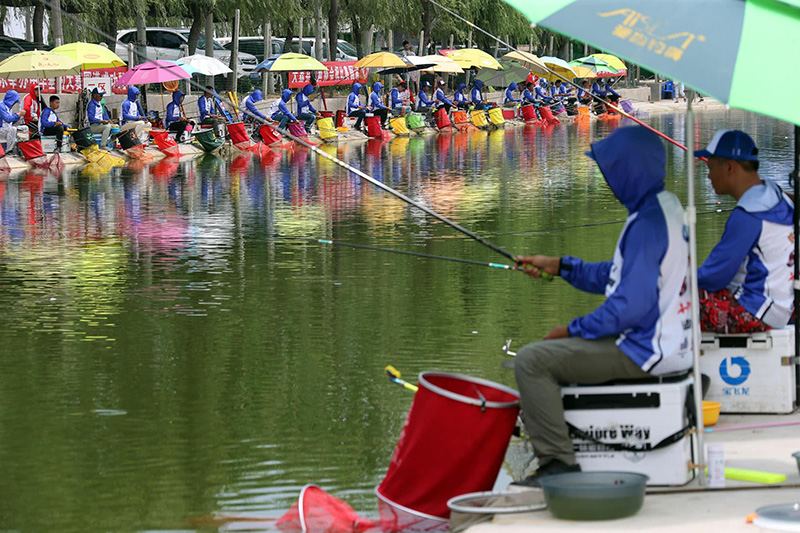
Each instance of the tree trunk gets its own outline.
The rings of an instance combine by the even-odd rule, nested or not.
[[[205,47],[205,55],[209,57],[214,57],[213,50],[214,22],[213,13],[209,13],[205,19],[204,41]],[[213,86],[214,84],[214,80],[213,76],[206,76],[206,85]]]
[[[37,2],[34,7],[33,20],[33,42],[36,43],[44,44],[44,7],[41,3]]]
[[[198,5],[194,5],[192,9],[192,21],[188,38],[188,52],[190,56],[197,52],[197,44],[204,27],[206,17],[206,13],[203,13],[201,9]]]
[[[365,56],[373,52],[374,30],[374,25],[370,25],[368,29],[364,30],[364,37],[363,39]]]
[[[284,44],[283,53],[287,53],[291,51],[291,43],[294,38],[294,23],[290,21],[287,24],[287,29],[286,36]]]
[[[155,58],[146,58],[146,23],[143,15],[138,10],[135,17],[136,31],[137,35],[136,42],[136,63],[138,64],[146,62],[150,59],[157,59]]]
[[[338,29],[339,7],[338,0],[330,0],[330,8],[328,14],[328,33],[327,37],[328,55],[328,61],[336,61],[338,43]]]
[[[360,26],[359,21],[357,16],[353,15],[351,18],[352,27],[352,31],[355,41],[357,53],[359,59],[364,57],[363,34]]]
[[[272,56],[272,48],[271,44],[272,36],[272,28],[271,23],[265,16],[263,29],[264,39],[264,58],[265,60]],[[272,93],[273,89],[272,76],[268,71],[262,74],[263,77],[262,90],[265,95]]]
[[[61,46],[64,42],[64,38],[62,18],[61,0],[52,0],[51,9],[51,24],[54,46]]]
[[[232,92],[237,92],[237,84],[239,71],[238,58],[239,35],[240,31],[240,9],[235,9],[234,20],[232,35],[232,44],[229,68],[233,71],[230,75],[230,80],[229,87]]]
[[[111,50],[114,50],[118,28],[118,23],[117,10],[111,8],[111,4],[110,1],[107,5],[107,12],[108,16],[103,18],[106,22],[104,29],[106,35],[100,38],[108,45]]]
[[[319,62],[323,61],[323,34],[322,11],[321,1],[318,0],[316,8],[315,23],[315,57]]]
[[[300,17],[299,21],[298,42],[298,53],[305,54],[305,50],[303,45],[304,29],[304,18]]]
[[[433,4],[428,0],[419,0],[422,8],[422,24],[423,30],[429,41],[433,42],[432,37],[433,39],[432,31],[434,24]],[[421,51],[420,55],[425,55],[425,50],[421,47]],[[435,53],[435,48],[434,50],[430,53]]]
[[[7,10],[6,6],[0,6],[0,36],[4,36],[5,35],[3,27],[6,19],[7,14]]]

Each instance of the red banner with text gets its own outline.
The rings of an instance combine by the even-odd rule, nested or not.
[[[303,87],[311,82],[311,74],[315,76],[318,86],[350,85],[356,82],[361,83],[365,83],[368,78],[368,68],[358,68],[354,67],[356,62],[323,62],[323,65],[327,67],[329,71],[312,72],[289,72],[289,88],[296,88]]]
[[[129,69],[125,67],[116,67],[118,68],[99,69],[83,71],[83,87],[91,89],[96,87],[105,93],[127,94],[127,87],[119,87],[114,84]],[[28,79],[0,79],[0,93],[4,93],[10,90],[14,90],[22,94],[27,94],[32,83],[38,83],[42,93],[52,94],[56,92],[56,82],[54,78],[40,80]],[[61,76],[61,93],[78,93],[82,88],[81,75]]]

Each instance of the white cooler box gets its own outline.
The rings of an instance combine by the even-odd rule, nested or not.
[[[570,429],[577,461],[584,471],[623,471],[640,473],[649,476],[648,485],[684,485],[694,477],[694,471],[688,467],[693,460],[692,436],[686,432],[689,422],[688,413],[694,409],[690,394],[693,377],[689,374],[674,378],[665,378],[659,382],[645,383],[638,382],[596,386],[572,386],[561,388],[566,421],[582,432],[591,436],[591,440],[582,438]],[[649,451],[614,450],[606,444],[625,444]],[[669,437],[677,435],[677,440],[655,450],[651,449]]]
[[[796,366],[791,359],[794,355],[794,327],[779,330],[772,330],[761,333],[728,335],[704,333],[702,337],[700,365],[702,373],[710,377],[711,383],[705,400],[720,402],[722,413],[789,413],[794,410],[796,402]]]
[[[54,153],[56,149],[56,136],[46,136],[42,135],[41,140],[42,148],[45,155],[48,155]],[[63,136],[63,142],[61,150],[61,153],[70,153],[70,148],[69,135],[65,133]]]

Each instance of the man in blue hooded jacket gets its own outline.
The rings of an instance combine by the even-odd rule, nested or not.
[[[410,106],[406,105],[403,100],[403,94],[408,94],[407,82],[403,81],[400,81],[397,86],[390,91],[390,104],[393,114],[393,115],[403,117],[411,110]]]
[[[314,93],[315,87],[310,83],[304,86],[301,91],[296,94],[295,98],[297,106],[297,119],[304,121],[305,129],[309,132],[316,119],[317,115],[317,111],[310,102],[309,96]]]
[[[184,95],[178,89],[172,93],[172,101],[166,108],[164,124],[169,131],[174,132],[176,141],[180,141],[184,132],[189,125],[189,120],[184,115],[182,105]]]
[[[471,102],[475,109],[480,110],[484,110],[485,106],[482,93],[483,81],[475,79],[473,88],[471,91]]]
[[[437,105],[437,108],[444,108],[446,113],[449,113],[450,109],[454,106],[453,102],[445,95],[444,89],[446,86],[445,80],[440,80],[436,91],[434,97],[434,99]]]
[[[0,131],[2,131],[0,138],[5,139],[6,143],[6,153],[10,152],[16,144],[17,130],[15,124],[20,120],[20,115],[13,111],[13,107],[19,102],[20,98],[19,93],[13,90],[9,90],[5,95],[3,100],[0,104]]]
[[[504,107],[516,107],[520,100],[520,99],[514,97],[513,92],[518,90],[518,86],[516,82],[512,82],[505,91],[504,99],[503,103]]]
[[[247,96],[243,102],[243,106],[246,111],[243,115],[243,122],[248,123],[258,123],[257,119],[266,120],[266,116],[260,111],[256,105],[259,102],[263,101],[263,91],[257,89]]]
[[[790,321],[794,309],[793,280],[794,252],[793,204],[773,181],[759,176],[758,150],[752,138],[743,131],[733,130],[720,130],[714,136],[706,149],[695,151],[695,157],[706,157],[710,180],[716,194],[732,196],[738,203],[728,219],[721,239],[698,270],[698,284],[700,295],[700,321],[703,330],[726,334],[733,333],[746,333],[784,328]]]
[[[283,89],[281,98],[274,102],[270,108],[271,114],[270,118],[275,121],[279,122],[279,126],[282,130],[286,128],[287,123],[292,122],[296,122],[297,118],[292,114],[287,105],[293,96],[295,94],[289,89]]]
[[[591,263],[570,256],[558,257],[536,256],[519,258],[529,276],[539,277],[543,271],[563,279],[582,291],[606,295],[604,303],[587,315],[572,319],[567,326],[556,326],[542,341],[526,345],[518,353],[514,362],[515,376],[520,391],[523,416],[539,465],[536,474],[516,484],[537,487],[542,478],[553,474],[580,470],[565,421],[560,386],[565,383],[597,384],[614,380],[637,379],[691,369],[692,363],[690,296],[688,285],[688,235],[684,211],[677,197],[665,190],[666,150],[658,137],[643,126],[619,128],[607,138],[592,144],[590,155],[596,162],[611,190],[629,212],[611,261]]]
[[[363,121],[366,114],[366,110],[360,100],[360,93],[363,86],[359,83],[354,83],[351,92],[348,96],[346,107],[346,113],[348,117],[356,117],[357,119],[354,128],[359,131],[361,131]]]
[[[389,108],[382,103],[381,92],[383,88],[383,84],[380,82],[375,82],[373,86],[373,90],[370,96],[370,101],[369,110],[372,114],[381,118],[381,123],[382,127],[385,127],[388,116]]]
[[[108,147],[108,141],[112,128],[113,121],[110,118],[107,110],[102,102],[104,93],[95,87],[91,93],[91,99],[87,106],[87,117],[90,128],[93,134],[101,134],[101,140],[100,147]]]
[[[144,113],[138,100],[140,90],[134,86],[129,86],[127,94],[127,99],[122,102],[121,111],[122,121],[120,129],[123,132],[131,129],[135,129],[135,134],[138,138],[144,130],[146,124],[144,120]]]
[[[454,94],[454,102],[455,106],[459,109],[465,110],[469,108],[469,103],[467,97],[464,93],[464,91],[466,88],[466,83],[460,83],[457,88]]]

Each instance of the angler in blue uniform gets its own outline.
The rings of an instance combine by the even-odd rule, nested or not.
[[[584,80],[582,84],[582,88],[578,90],[577,95],[578,100],[579,104],[585,106],[589,106],[593,99],[591,96],[591,85],[588,80]]]
[[[614,90],[613,85],[613,79],[609,78],[606,82],[604,87],[604,91],[606,95],[606,99],[611,102],[615,105],[619,102],[620,97],[620,93]]]
[[[403,94],[408,94],[407,82],[401,81],[397,86],[390,91],[390,105],[394,116],[405,116],[407,112],[410,112],[411,108],[403,100]]]
[[[430,109],[434,104],[433,100],[428,99],[428,95],[427,91],[431,90],[431,84],[426,81],[422,82],[420,90],[418,94],[417,111],[426,111]]]
[[[385,128],[389,110],[387,106],[384,105],[381,96],[381,92],[383,88],[383,84],[380,82],[375,82],[373,86],[373,90],[370,96],[370,101],[369,110],[372,114],[381,118],[381,125]]]
[[[544,105],[548,105],[553,101],[547,89],[547,82],[544,78],[540,78],[538,86],[536,86],[535,91],[535,99],[540,102]]]
[[[446,86],[445,80],[440,80],[437,89],[435,93],[435,101],[438,108],[444,108],[446,113],[449,113],[450,109],[454,106],[453,102],[445,95],[444,89]]]
[[[40,122],[41,132],[44,135],[56,137],[56,152],[60,152],[63,144],[63,137],[64,131],[70,127],[63,123],[58,116],[56,112],[60,106],[60,100],[58,96],[52,95],[49,100],[49,106],[42,111]]]
[[[243,115],[243,122],[248,123],[259,123],[266,120],[266,116],[259,110],[256,104],[259,102],[263,101],[263,91],[256,89],[249,95],[245,99],[242,103],[242,107],[247,111]]]
[[[471,92],[471,102],[475,109],[481,110],[485,109],[485,104],[483,99],[482,90],[484,83],[480,80],[475,79]]]
[[[660,138],[642,126],[618,128],[608,137],[591,145],[590,155],[596,162],[612,192],[630,211],[611,261],[589,263],[572,256],[559,257],[533,256],[520,258],[530,276],[539,277],[542,271],[560,276],[568,283],[585,292],[606,295],[606,300],[589,314],[572,319],[568,325],[555,327],[542,341],[526,345],[518,351],[514,363],[515,377],[520,393],[523,420],[528,430],[534,451],[540,462],[536,474],[515,484],[535,487],[548,475],[581,470],[575,461],[575,452],[564,418],[561,383],[597,384],[614,380],[646,378],[690,369],[693,363],[691,329],[685,327],[691,294],[687,288],[689,250],[684,211],[677,196],[665,190],[667,154]]]
[[[278,122],[281,129],[285,129],[288,122],[296,122],[297,118],[292,114],[287,105],[293,96],[295,94],[289,89],[283,89],[281,98],[277,102],[277,111],[273,112],[271,119]]]
[[[522,102],[525,103],[535,104],[536,100],[532,91],[535,85],[531,82],[526,82],[525,87],[522,93]]]
[[[521,100],[514,97],[513,92],[518,90],[518,86],[516,82],[511,82],[505,91],[504,96],[504,101],[503,103],[504,107],[516,107]]]
[[[91,99],[87,106],[87,117],[90,128],[93,134],[101,134],[101,140],[100,147],[108,147],[108,141],[112,128],[113,121],[111,120],[107,110],[102,102],[104,93],[94,87],[91,93]]]
[[[0,130],[2,130],[2,136],[6,141],[6,153],[10,152],[16,144],[17,131],[15,125],[20,119],[20,114],[13,112],[13,107],[19,102],[20,98],[19,93],[14,90],[9,90],[5,95],[2,102],[0,102]]]
[[[140,92],[138,88],[130,86],[127,92],[127,99],[122,102],[121,109],[122,122],[120,129],[122,132],[133,129],[138,139],[146,126],[144,119],[144,113],[138,99]]]
[[[165,115],[165,126],[169,131],[174,132],[176,141],[180,141],[183,134],[190,122],[184,115],[182,105],[184,96],[180,91],[176,90],[172,95],[172,102],[167,107]]]
[[[469,106],[469,103],[467,97],[464,93],[464,91],[466,88],[466,83],[460,83],[457,89],[454,94],[454,100],[455,106],[459,109],[467,110]]]
[[[315,89],[313,84],[309,83],[304,86],[301,91],[298,92],[295,97],[298,112],[297,117],[299,120],[304,121],[305,130],[309,131],[316,119],[318,113],[309,100],[309,96],[314,93]]]
[[[362,88],[361,83],[354,83],[351,92],[348,97],[346,108],[346,113],[348,117],[358,117],[355,126],[354,126],[356,130],[361,131],[364,118],[366,114],[366,110],[361,103],[359,95]]]
[[[761,331],[784,328],[790,322],[794,309],[793,285],[794,245],[795,238],[793,225],[794,205],[773,181],[759,176],[758,150],[751,137],[741,130],[719,130],[705,149],[694,152],[695,157],[707,157],[708,175],[716,194],[732,196],[738,202],[727,221],[722,237],[698,270],[698,284],[700,291],[700,321],[703,330],[726,334]]]

